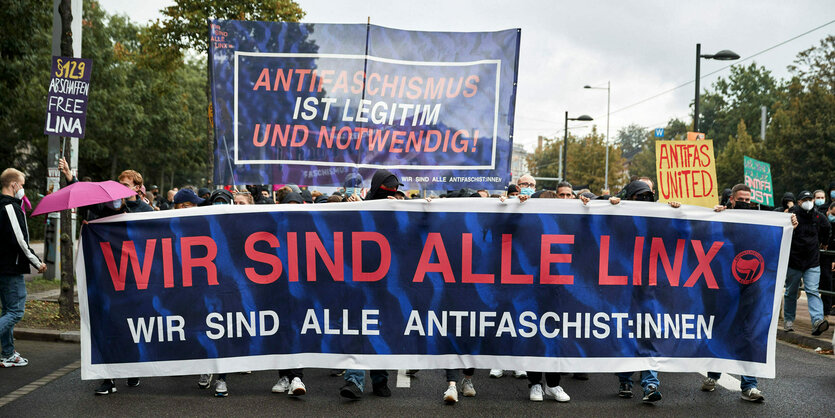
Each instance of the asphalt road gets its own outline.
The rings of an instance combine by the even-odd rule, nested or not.
[[[16,417],[55,416],[355,416],[367,417],[388,416],[468,415],[477,416],[552,416],[557,413],[578,416],[642,416],[647,415],[671,416],[831,416],[835,408],[835,359],[782,343],[777,344],[777,379],[760,379],[760,388],[767,398],[763,404],[754,404],[740,400],[738,387],[731,390],[719,386],[713,394],[699,391],[702,376],[694,373],[661,373],[661,388],[664,398],[654,405],[644,405],[638,397],[628,400],[617,398],[617,380],[612,374],[592,374],[589,381],[578,381],[564,375],[562,385],[573,400],[563,405],[552,400],[538,403],[529,401],[526,381],[512,378],[488,379],[486,370],[477,370],[474,382],[478,393],[476,398],[461,398],[457,405],[444,405],[441,394],[446,387],[442,370],[424,370],[408,380],[409,388],[396,388],[397,371],[390,371],[391,398],[377,398],[370,393],[370,383],[361,401],[345,401],[337,394],[344,381],[341,377],[331,377],[328,370],[308,369],[304,378],[309,394],[297,398],[271,393],[270,389],[277,379],[277,372],[260,372],[230,375],[228,379],[230,395],[226,398],[215,398],[212,391],[198,389],[196,376],[144,378],[138,388],[126,387],[124,378],[117,381],[118,392],[107,396],[93,396],[99,381],[81,381],[78,366],[79,345],[17,340],[17,349],[30,359],[30,366],[0,370],[0,416]]]

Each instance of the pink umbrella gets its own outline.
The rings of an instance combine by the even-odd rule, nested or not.
[[[85,206],[133,196],[136,192],[112,180],[100,182],[77,182],[61,189],[54,193],[44,196],[31,216]]]

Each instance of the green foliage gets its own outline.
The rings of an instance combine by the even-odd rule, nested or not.
[[[737,66],[731,67],[731,74],[727,79],[719,78],[713,85],[714,92],[705,93],[700,99],[702,119],[700,121],[700,130],[706,133],[708,139],[713,139],[717,150],[722,150],[730,137],[736,135],[736,128],[741,119],[747,127],[748,135],[759,140],[760,134],[761,106],[765,106],[770,109],[779,97],[780,86],[767,69],[754,63],[748,66]]]
[[[737,135],[729,138],[726,146],[723,150],[719,151],[714,150],[716,161],[716,171],[718,183],[717,189],[721,191],[726,188],[732,188],[735,184],[744,183],[744,156],[748,156],[759,160],[761,159],[761,143],[755,143],[748,133],[744,121],[741,120],[737,127]]]
[[[620,146],[624,158],[631,161],[634,156],[640,152],[646,141],[648,133],[647,128],[636,124],[631,124],[619,130],[615,142]]]
[[[645,131],[643,141],[639,151],[633,157],[628,166],[628,171],[630,178],[635,177],[650,177],[656,185],[657,184],[655,162],[656,158],[655,143],[656,140],[684,140],[689,129],[689,125],[678,119],[670,119],[664,129],[664,137],[660,138],[656,138],[653,131]]]
[[[600,195],[603,190],[605,174],[605,157],[606,147],[603,135],[597,132],[596,127],[591,133],[581,138],[569,134],[567,157],[567,180],[576,186],[587,186],[593,192]],[[528,165],[532,174],[538,177],[560,177],[559,168],[559,156],[563,141],[548,141],[542,149],[538,149],[528,157]],[[610,188],[623,185],[625,179],[622,154],[619,146],[610,146],[609,155],[609,182]]]

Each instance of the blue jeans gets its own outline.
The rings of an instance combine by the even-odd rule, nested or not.
[[[801,276],[807,297],[808,307],[813,326],[816,321],[823,319],[823,304],[818,290],[820,279],[820,266],[816,266],[805,270],[797,270],[789,267],[787,271],[786,284],[786,289],[784,295],[784,321],[794,321],[796,312],[797,297]]]
[[[0,276],[0,303],[2,303],[2,316],[0,316],[0,345],[2,345],[2,351],[0,354],[4,358],[11,356],[15,351],[13,333],[14,325],[22,319],[24,314],[26,297],[27,295],[23,275]]]
[[[347,382],[351,382],[357,385],[361,391],[364,391],[365,370],[347,369],[344,375],[344,380]],[[373,385],[383,384],[387,383],[388,377],[388,372],[385,370],[370,370],[371,377]]]
[[[756,388],[758,384],[757,378],[752,376],[748,376],[740,375],[741,381],[740,385],[742,392],[752,388]],[[720,379],[721,373],[712,372],[708,372],[707,374],[709,378],[716,380]]]
[[[653,385],[657,388],[660,387],[660,382],[658,378],[658,372],[653,370],[640,371],[641,375],[641,384],[642,388],[646,389],[649,385]],[[631,385],[633,384],[632,376],[634,372],[623,372],[619,373],[616,373],[620,383],[627,383]]]

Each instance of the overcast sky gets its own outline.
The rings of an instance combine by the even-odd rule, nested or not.
[[[571,117],[590,114],[601,133],[606,129],[606,90],[585,90],[583,85],[604,86],[611,81],[611,137],[621,128],[633,122],[649,128],[661,127],[674,117],[690,122],[690,105],[694,97],[695,44],[702,43],[702,54],[712,54],[726,48],[736,52],[744,59],[835,19],[833,0],[776,0],[632,1],[612,0],[577,2],[550,0],[439,0],[401,1],[297,0],[306,13],[304,21],[312,23],[365,23],[370,16],[372,24],[402,29],[437,31],[493,31],[517,27],[522,28],[514,140],[532,151],[538,135],[561,137],[565,110]],[[779,78],[788,78],[787,68],[798,52],[817,44],[824,37],[835,32],[833,23],[739,64],[759,63]],[[158,9],[173,3],[169,0],[99,0],[104,9],[111,13],[123,13],[139,23],[159,17]],[[702,60],[701,73],[705,74],[724,67],[730,62]],[[687,86],[622,111],[618,110],[687,82]],[[728,76],[730,69],[701,80],[703,91],[719,76]],[[589,128],[579,128],[571,131],[583,135]]]

